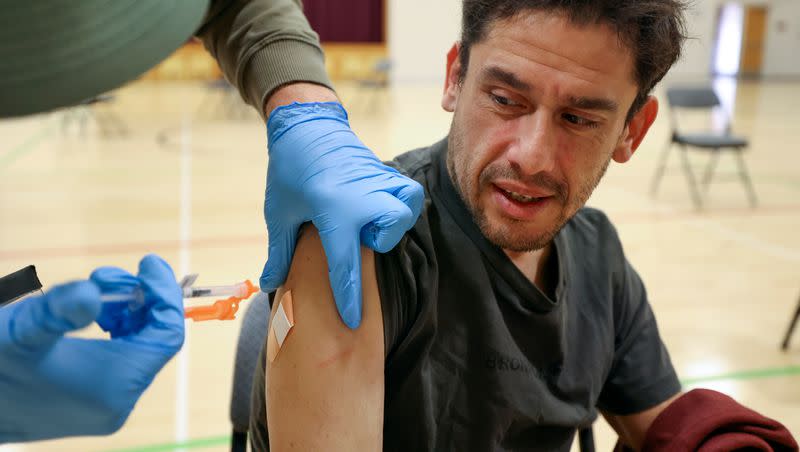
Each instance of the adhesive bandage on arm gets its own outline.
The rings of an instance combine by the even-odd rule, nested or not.
[[[278,303],[275,314],[271,320],[269,335],[271,340],[268,341],[268,356],[269,362],[272,362],[277,356],[286,338],[289,334],[294,325],[292,298],[291,291],[286,291]]]

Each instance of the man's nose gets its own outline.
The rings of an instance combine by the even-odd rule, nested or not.
[[[533,175],[539,173],[551,174],[555,172],[556,160],[556,154],[558,146],[558,139],[555,122],[551,115],[541,109],[533,113],[520,118],[517,130],[517,138],[507,154],[511,164],[519,169],[523,175]]]

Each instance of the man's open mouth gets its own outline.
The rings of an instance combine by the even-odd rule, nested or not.
[[[503,189],[498,187],[505,195],[514,200],[518,202],[526,203],[530,203],[539,201],[545,198],[540,197],[534,197],[528,196],[511,191]]]

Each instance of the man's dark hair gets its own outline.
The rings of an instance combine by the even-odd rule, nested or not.
[[[649,94],[680,56],[682,44],[686,37],[683,13],[687,5],[681,0],[469,0],[464,0],[460,54],[461,64],[460,80],[464,78],[468,65],[471,46],[485,38],[488,26],[494,21],[511,18],[528,10],[562,13],[573,23],[579,26],[594,24],[608,24],[615,30],[622,44],[632,51],[634,59],[634,78],[638,86],[638,93],[627,115],[627,122],[643,106]]]

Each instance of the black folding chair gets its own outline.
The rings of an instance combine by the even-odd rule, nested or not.
[[[799,300],[796,309],[788,328],[785,334],[781,347],[782,350],[787,350],[793,333],[797,323],[800,318],[800,298]]]
[[[269,298],[267,294],[259,292],[250,299],[242,321],[241,328],[237,344],[230,409],[230,418],[232,425],[231,452],[246,452],[247,448],[252,389],[255,370],[259,362],[260,351],[265,344],[270,313]]]
[[[363,106],[362,110],[371,114],[376,112],[380,105],[379,103],[382,97],[382,93],[386,92],[390,83],[390,74],[392,69],[392,65],[389,59],[384,58],[377,61],[373,66],[371,70],[365,77],[357,79],[356,83],[358,87],[358,97],[363,98],[363,101],[355,101],[351,103]]]
[[[678,111],[682,109],[705,110],[710,113],[716,108],[720,106],[720,101],[712,87],[671,87],[667,89],[667,98],[670,109],[670,120],[672,128],[672,132],[670,140],[663,151],[651,185],[651,195],[655,197],[664,172],[670,151],[674,144],[679,144],[681,152],[682,165],[686,176],[693,202],[696,208],[701,208],[703,204],[701,192],[689,162],[688,151],[690,147],[711,153],[701,183],[703,192],[707,191],[715,170],[719,156],[723,150],[731,151],[735,158],[738,166],[738,175],[746,190],[752,207],[756,207],[758,202],[747,168],[742,156],[744,150],[748,145],[747,139],[731,134],[731,118],[725,118],[726,125],[724,133],[717,133],[708,131],[687,133],[680,130],[678,126]]]
[[[122,119],[113,109],[113,105],[116,100],[115,94],[102,94],[82,102],[64,111],[61,117],[61,128],[62,134],[67,133],[70,125],[73,121],[78,123],[80,136],[85,136],[87,124],[89,120],[94,120],[103,137],[124,136],[128,134],[128,127]]]

